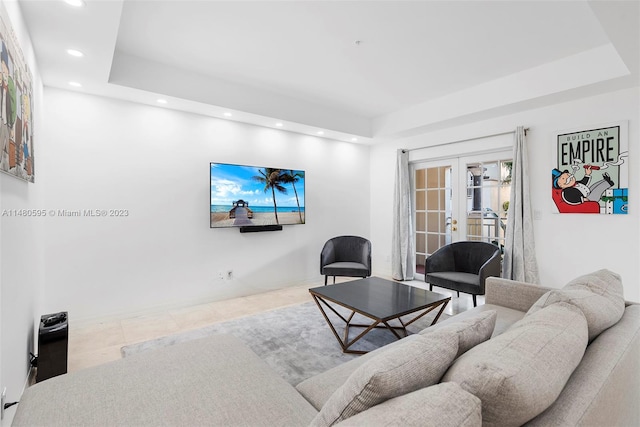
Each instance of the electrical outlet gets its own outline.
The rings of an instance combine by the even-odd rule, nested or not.
[[[5,409],[4,409],[6,398],[6,387],[4,387],[1,395],[0,402],[1,400],[0,407],[0,420],[3,420],[4,418],[4,413]]]

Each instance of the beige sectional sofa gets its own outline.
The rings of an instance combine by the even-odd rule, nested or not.
[[[640,426],[640,305],[624,302],[619,276],[604,270],[577,279],[560,290],[495,278],[487,280],[486,304],[447,319],[428,329],[308,379],[294,387],[281,378],[240,340],[225,334],[138,354],[115,362],[49,379],[26,389],[13,422],[14,426],[58,425],[170,425],[271,426],[339,425],[344,426],[406,425],[469,426],[489,425],[572,426]]]

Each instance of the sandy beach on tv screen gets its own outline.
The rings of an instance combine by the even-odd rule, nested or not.
[[[251,225],[275,225],[277,224],[274,213],[254,213],[253,218],[249,220],[252,224],[235,224],[236,219],[230,219],[228,213],[211,213],[211,227],[228,227],[236,225],[240,225],[244,226]],[[279,225],[296,224],[304,223],[306,213],[302,212],[302,223],[300,220],[300,214],[297,212],[278,212]]]

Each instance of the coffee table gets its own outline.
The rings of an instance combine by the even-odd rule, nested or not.
[[[337,340],[340,344],[344,353],[364,354],[366,351],[350,349],[354,344],[374,328],[385,328],[391,331],[398,340],[409,335],[406,327],[435,309],[440,308],[431,325],[435,324],[440,317],[451,298],[445,295],[423,289],[376,277],[362,279],[309,289],[309,291]],[[327,315],[325,308],[329,309],[345,322],[344,337],[340,337],[334,325]],[[357,313],[373,321],[369,324],[358,324],[352,323],[353,317]],[[330,303],[346,308],[352,312],[347,319],[335,309]],[[366,328],[353,339],[349,340],[349,331],[351,327]],[[415,313],[419,314],[407,321],[403,321],[401,317]],[[401,324],[394,326],[389,323],[393,320],[397,320]],[[403,336],[397,332],[402,332]]]

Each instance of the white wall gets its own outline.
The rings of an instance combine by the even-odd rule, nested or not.
[[[36,352],[34,348],[34,330],[40,311],[38,305],[42,279],[43,262],[42,257],[42,222],[31,218],[0,216],[0,392],[3,387],[7,387],[7,401],[11,402],[19,400],[29,371],[29,351]],[[27,63],[33,75],[34,145],[36,176],[36,184],[28,183],[9,175],[0,173],[0,210],[28,209],[37,208],[43,198],[37,175],[38,171],[37,158],[42,136],[42,84],[29,36],[17,2],[2,1],[0,7],[2,18],[6,25],[12,26]],[[2,425],[10,425],[16,408],[15,406],[7,410]]]
[[[250,294],[283,287],[307,284],[319,279],[319,252],[328,238],[341,234],[369,235],[369,147],[296,134],[159,108],[47,88],[44,114],[46,142],[39,151],[39,180],[45,188],[44,206],[47,210],[106,209],[127,209],[130,216],[101,218],[48,216],[45,220],[45,308],[49,311],[69,310],[71,320],[133,313],[164,306],[177,306]],[[283,231],[240,234],[238,229],[209,229],[209,165],[211,161],[306,170],[306,225],[285,226]],[[233,269],[235,279],[227,282],[217,279],[217,272]]]
[[[486,121],[425,134],[376,146],[371,150],[371,233],[374,255],[377,259],[386,261],[390,255],[395,152],[396,148],[415,148],[510,130],[521,124],[531,129],[527,137],[531,175],[530,186],[533,206],[542,213],[540,219],[534,222],[536,250],[542,284],[559,288],[576,276],[603,268],[607,268],[622,275],[626,299],[640,301],[640,202],[639,173],[640,169],[639,136],[640,96],[637,88],[592,97],[543,108],[535,109]],[[552,156],[554,131],[611,122],[629,120],[629,186],[630,210],[628,215],[589,215],[553,214],[553,203],[550,196],[550,172],[553,167]],[[464,143],[461,151],[477,152],[487,148],[487,139]],[[378,274],[390,274],[390,262],[377,263]]]

